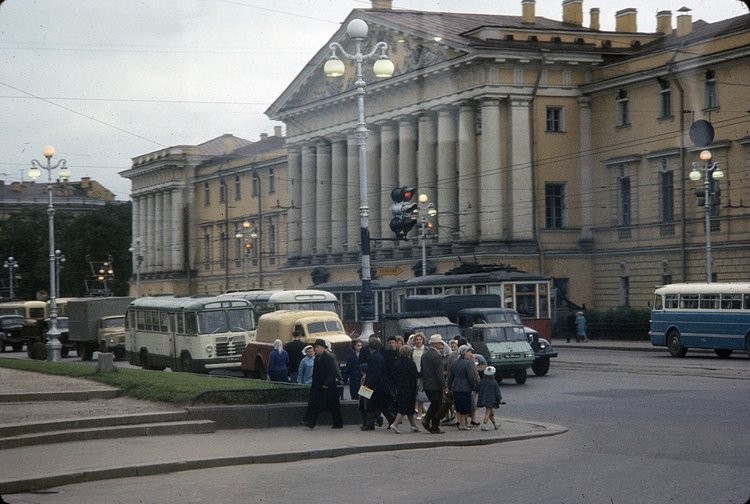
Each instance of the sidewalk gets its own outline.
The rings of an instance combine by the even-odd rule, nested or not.
[[[335,457],[372,452],[428,448],[446,446],[473,446],[550,436],[568,432],[563,426],[509,418],[499,418],[502,426],[496,431],[463,431],[447,428],[444,435],[405,432],[399,435],[381,429],[371,432],[360,432],[358,425],[346,425],[342,430],[332,430],[324,423],[312,431],[304,427],[281,427],[270,429],[244,429],[222,430],[207,434],[162,435],[79,441],[18,447],[0,450],[0,495],[104,479],[160,474],[177,471],[245,464],[262,464]],[[63,419],[109,415],[127,415],[139,412],[149,413],[180,410],[173,406],[120,397],[112,399],[100,397],[112,392],[109,388],[86,380],[39,374],[0,368],[0,428],[10,424],[44,422]],[[76,400],[58,400],[58,394],[68,394],[77,392]]]
[[[661,347],[653,346],[650,341],[611,340],[591,339],[587,342],[577,342],[573,340],[568,343],[564,337],[556,337],[551,342],[553,347],[557,350],[565,348],[585,348],[605,350],[630,351],[650,351],[665,352],[667,347]]]

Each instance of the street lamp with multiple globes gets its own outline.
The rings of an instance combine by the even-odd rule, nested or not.
[[[55,249],[55,262],[56,266],[55,275],[55,282],[57,295],[60,296],[61,292],[60,285],[60,273],[62,266],[66,261],[65,255],[59,249]]]
[[[250,278],[248,264],[250,253],[254,246],[253,242],[257,241],[259,237],[259,234],[256,228],[246,219],[242,224],[242,229],[237,229],[235,236],[238,240],[243,240],[243,267],[245,278],[246,289],[250,289]],[[259,262],[259,280],[260,286],[262,289],[262,267]],[[260,253],[258,250],[258,254],[260,257]],[[261,257],[258,259],[262,261]]]
[[[418,206],[418,211],[420,222],[420,239],[421,243],[422,275],[423,277],[427,275],[426,241],[426,232],[427,218],[437,216],[437,210],[433,203],[429,202],[429,197],[423,193],[418,196],[419,208]]]
[[[368,225],[369,211],[367,193],[366,144],[368,133],[365,117],[364,98],[366,91],[366,83],[363,77],[362,63],[366,60],[376,58],[372,69],[377,78],[387,78],[392,76],[394,71],[394,63],[385,55],[389,45],[381,41],[377,42],[368,54],[362,53],[362,46],[368,33],[368,24],[360,19],[354,19],[347,24],[347,34],[355,42],[355,53],[349,54],[340,43],[334,42],[330,44],[331,56],[324,65],[324,71],[327,77],[339,77],[345,74],[345,64],[337,55],[338,51],[347,59],[355,62],[356,78],[354,85],[356,89],[358,120],[355,132],[358,148],[358,161],[360,205],[361,263],[361,279],[362,283],[359,314],[362,327],[360,337],[368,338],[373,332],[373,322],[375,317],[371,282],[370,241]]]
[[[134,246],[129,247],[129,251],[134,257],[135,261],[136,283],[136,297],[140,297],[140,271],[144,258],[141,247],[141,240],[138,236],[135,240]]]
[[[697,162],[692,163],[693,168],[689,174],[690,181],[700,181],[703,177],[704,194],[704,208],[705,224],[706,246],[706,273],[707,283],[711,283],[713,278],[712,271],[711,228],[711,217],[713,202],[716,191],[714,187],[713,181],[718,180],[724,177],[724,173],[719,167],[717,162],[711,163],[712,153],[708,150],[702,150],[699,156],[700,160],[703,161],[703,165]]]
[[[62,345],[59,340],[60,332],[57,325],[57,319],[56,262],[54,236],[54,223],[53,186],[52,171],[59,169],[59,179],[66,182],[70,177],[70,173],[66,165],[66,159],[59,160],[55,165],[50,164],[55,152],[54,146],[45,146],[41,151],[46,160],[46,166],[35,159],[31,160],[31,166],[28,172],[29,179],[35,180],[41,176],[41,170],[46,170],[48,175],[48,206],[47,210],[49,227],[49,280],[50,284],[49,309],[50,328],[47,333],[48,339],[46,346],[47,350],[47,359],[51,361],[60,361]]]
[[[18,262],[11,255],[3,264],[4,268],[8,269],[9,273],[9,300],[13,300],[15,298],[14,285],[15,275],[14,270],[18,268],[19,266]]]

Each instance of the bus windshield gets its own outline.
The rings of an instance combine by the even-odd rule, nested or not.
[[[490,327],[483,328],[485,342],[494,342],[517,341],[527,341],[525,333],[522,327]]]
[[[335,320],[326,321],[314,322],[307,325],[307,332],[308,336],[312,336],[317,333],[336,332],[341,333],[343,332],[343,328],[339,322]]]
[[[207,311],[198,313],[198,333],[203,334],[211,334],[227,332],[241,332],[251,330],[253,326],[251,312],[246,309],[239,309],[237,310],[223,310]]]

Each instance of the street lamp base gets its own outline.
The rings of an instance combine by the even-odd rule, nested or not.
[[[56,362],[61,360],[62,345],[59,340],[55,337],[50,337],[46,345],[47,355],[47,360],[51,362]]]
[[[371,335],[375,334],[374,330],[373,321],[361,321],[361,330],[359,338],[365,342]]]

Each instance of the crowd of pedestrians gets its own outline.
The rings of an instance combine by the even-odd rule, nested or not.
[[[367,431],[375,430],[376,426],[386,426],[387,431],[398,434],[403,431],[403,420],[407,419],[411,432],[420,432],[419,422],[426,433],[442,434],[446,425],[465,431],[481,426],[482,431],[500,428],[493,412],[503,403],[500,387],[495,378],[495,369],[461,337],[445,342],[440,334],[433,334],[428,338],[422,333],[414,333],[406,343],[400,335],[387,337],[385,348],[378,335],[371,335],[366,342],[354,339],[342,373],[336,358],[325,340],[319,339],[307,346],[301,339],[301,335],[295,332],[285,348],[281,340],[275,340],[273,350],[269,356],[268,374],[270,380],[293,382],[310,386],[309,402],[303,418],[303,424],[310,428],[315,428],[320,412],[327,411],[331,413],[333,428],[342,428],[341,403],[344,385],[348,385],[350,398],[358,401],[362,419],[361,430]]]

